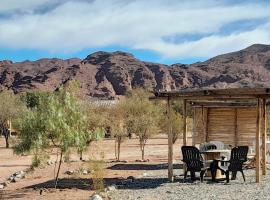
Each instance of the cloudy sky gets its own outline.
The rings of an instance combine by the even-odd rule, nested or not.
[[[197,61],[202,61],[219,54],[239,50],[255,43],[270,44],[270,1],[250,0],[243,1],[239,0],[156,0],[0,0],[0,60],[9,59],[14,61],[35,60],[44,57],[56,57],[63,58],[78,57],[83,58],[94,51],[114,51],[118,50],[131,52],[139,59],[156,62],[161,62],[169,64],[178,62],[185,63],[191,63]]]

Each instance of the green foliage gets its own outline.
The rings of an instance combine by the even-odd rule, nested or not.
[[[2,133],[5,137],[6,141],[6,146],[8,149],[9,145],[9,125],[10,127],[9,123],[14,122],[19,118],[24,115],[24,114],[26,111],[26,107],[20,99],[14,94],[12,90],[5,90],[0,93],[0,127],[1,135]]]
[[[21,136],[21,143],[16,146],[17,152],[21,152],[30,151],[34,149],[41,149],[48,148],[50,144],[60,149],[64,153],[68,151],[72,147],[81,148],[86,145],[86,141],[91,133],[87,125],[87,117],[81,111],[80,105],[75,97],[71,94],[62,88],[60,91],[54,94],[49,94],[40,97],[40,102],[35,109],[22,119],[20,124]]]
[[[181,100],[177,100],[179,101],[174,101],[172,104],[172,109],[176,112],[182,115],[183,115],[183,101]],[[187,104],[187,116],[190,117],[193,115],[192,112],[192,107]]]
[[[121,144],[128,135],[128,133],[126,121],[126,114],[125,105],[122,101],[113,107],[109,109],[110,125],[110,130],[112,135],[115,139],[115,154],[116,160],[120,161],[120,158]]]
[[[25,103],[28,108],[32,108],[37,107],[40,103],[42,97],[47,95],[47,93],[38,91],[34,91],[36,92],[27,92],[21,95],[20,97],[21,101],[25,102]]]
[[[71,148],[75,148],[79,151],[86,148],[89,138],[95,137],[99,134],[97,132],[93,133],[93,130],[90,130],[88,124],[88,118],[83,111],[81,105],[75,96],[64,88],[60,88],[58,92],[52,94],[42,95],[39,100],[39,104],[30,111],[25,117],[21,119],[18,127],[21,131],[20,138],[20,143],[15,146],[15,153],[32,152],[39,153],[52,146],[58,148],[60,151],[60,158],[58,170],[56,177],[55,186],[57,185],[58,176],[62,160],[62,156],[68,154]]]
[[[13,120],[21,116],[26,109],[25,105],[20,100],[13,92],[12,90],[5,90],[1,92],[0,93],[0,119],[1,123],[5,123],[7,121],[12,119]]]
[[[140,145],[142,153],[142,160],[144,160],[144,148],[147,141],[152,135],[157,134],[159,130],[158,127],[158,123],[162,115],[162,111],[161,106],[149,101],[148,97],[150,95],[143,90],[141,89],[135,89],[132,94],[125,102],[124,109],[125,107],[126,115],[126,125],[130,131],[134,133],[139,137]]]

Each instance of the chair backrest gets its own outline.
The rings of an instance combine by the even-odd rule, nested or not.
[[[217,149],[217,146],[215,144],[209,143],[204,143],[200,145],[200,151],[205,151],[213,149]]]
[[[218,150],[222,150],[225,149],[225,144],[223,142],[219,141],[210,141],[210,143],[215,145],[216,146]]]
[[[234,147],[231,152],[230,163],[229,167],[228,167],[230,171],[236,171],[242,169],[242,167],[243,163],[247,161],[248,147],[249,146],[236,146],[238,147]]]
[[[182,146],[181,151],[182,149],[183,161],[184,162],[185,162],[187,166],[188,170],[200,171],[203,166],[203,159],[200,153],[199,149],[193,146]]]

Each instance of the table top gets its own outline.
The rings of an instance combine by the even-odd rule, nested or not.
[[[202,153],[226,153],[231,152],[231,150],[225,149],[210,149],[212,150],[202,151],[200,152]]]

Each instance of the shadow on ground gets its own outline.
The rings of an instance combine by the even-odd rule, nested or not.
[[[112,166],[108,167],[108,169],[117,170],[163,170],[168,168],[168,165],[166,164],[151,164],[143,163],[140,163],[136,164],[116,164]],[[183,165],[181,164],[174,164],[174,169],[182,169]]]
[[[120,178],[106,178],[104,179],[105,183],[106,186],[115,185],[117,185],[117,188],[122,189],[147,189],[156,188],[163,184],[168,182],[168,178],[154,178],[150,177],[152,178],[139,178],[131,181],[126,179]],[[58,184],[58,189],[75,189],[88,190],[92,189],[92,179],[81,179],[69,178],[65,178],[63,179],[59,179]],[[45,182],[29,186],[23,189],[33,189],[37,190],[46,188],[47,189],[53,189],[54,187],[54,180],[50,180]]]

